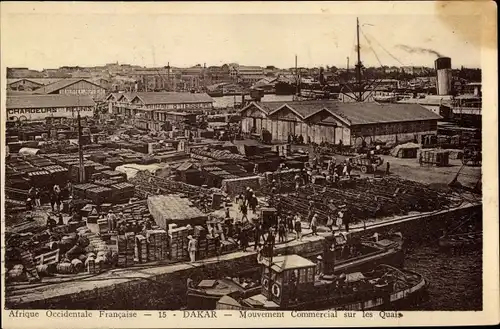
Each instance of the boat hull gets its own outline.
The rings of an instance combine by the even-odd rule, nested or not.
[[[381,292],[370,296],[362,300],[355,300],[346,302],[339,305],[334,305],[337,300],[337,296],[328,296],[322,299],[317,299],[288,308],[283,308],[280,310],[289,310],[304,311],[309,310],[354,311],[358,311],[377,310],[384,311],[405,310],[412,306],[422,303],[428,299],[428,293],[429,281],[422,276],[414,272],[406,271],[407,273],[411,273],[421,278],[415,284],[408,288],[393,292]],[[252,307],[248,305],[241,305],[241,310],[270,310],[270,308],[265,308]],[[216,306],[217,309],[225,309],[225,305],[218,303]]]
[[[361,272],[370,270],[379,265],[386,264],[400,268],[404,266],[404,252],[399,249],[391,249],[371,255],[338,263],[334,267],[334,274],[339,274],[343,273],[360,271]],[[188,288],[187,295],[187,308],[195,310],[212,310],[216,308],[217,301],[223,296],[219,294],[212,294],[200,289],[192,288]],[[231,297],[238,298],[250,296],[261,290],[261,285],[243,293],[236,292],[231,294]],[[256,266],[255,272],[260,272],[260,267]]]

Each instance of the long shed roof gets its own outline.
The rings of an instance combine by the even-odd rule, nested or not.
[[[87,96],[65,95],[26,95],[20,96],[7,96],[6,107],[8,109],[38,108],[45,108],[68,107],[84,107],[95,106],[96,104],[91,97]]]
[[[430,120],[437,120],[442,118],[433,112],[418,104],[395,104],[391,103],[383,104],[366,102],[360,103],[356,103],[352,102],[346,103],[335,101],[303,101],[281,102],[264,102],[258,103],[254,101],[240,111],[244,112],[251,107],[255,106],[268,115],[276,113],[286,107],[296,114],[300,119],[304,120],[321,111],[325,110],[333,115],[341,118],[350,125],[358,125],[382,123],[400,122]]]
[[[159,104],[172,104],[195,103],[211,103],[214,101],[208,94],[204,93],[194,93],[172,92],[140,92],[135,95],[146,105]]]

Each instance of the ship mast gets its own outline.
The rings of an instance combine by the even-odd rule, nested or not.
[[[359,22],[359,18],[357,18],[356,23],[356,29],[357,47],[356,45],[357,51],[357,62],[355,66],[356,68],[356,75],[358,91],[357,101],[360,102],[364,101],[363,100],[363,90],[361,78],[361,70],[362,66],[360,52],[360,39]]]

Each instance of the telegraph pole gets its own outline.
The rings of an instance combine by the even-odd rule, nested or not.
[[[78,143],[79,163],[79,182],[84,184],[85,180],[85,172],[83,156],[82,133],[81,118],[80,113],[80,109],[78,109],[77,119],[78,123]]]

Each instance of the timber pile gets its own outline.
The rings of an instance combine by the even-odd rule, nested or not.
[[[412,211],[421,212],[435,211],[452,205],[452,201],[448,195],[429,188],[425,185],[412,181],[392,177],[376,180],[364,179],[345,181],[339,186],[335,187],[315,185],[311,184],[300,190],[298,194],[271,199],[271,205],[282,209],[292,214],[299,213],[305,220],[309,212],[309,203],[313,203],[314,212],[318,213],[321,221],[325,222],[329,213],[335,214],[340,205],[346,205],[347,212],[351,214],[352,222],[358,222],[373,218],[405,215]],[[288,190],[293,182],[284,182],[282,188]]]

